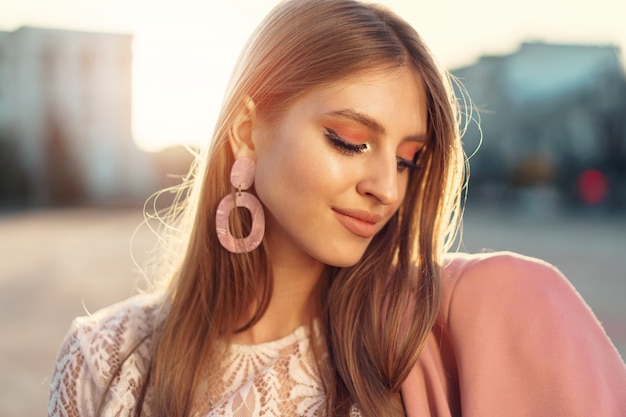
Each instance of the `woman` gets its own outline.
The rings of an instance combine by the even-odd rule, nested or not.
[[[242,54],[231,83],[210,149],[192,176],[194,184],[174,214],[178,236],[168,236],[167,251],[172,256],[163,289],[122,302],[92,316],[76,320],[60,352],[51,389],[49,415],[192,416],[237,415],[489,416],[580,415],[616,416],[626,408],[626,372],[622,360],[582,300],[555,269],[539,261],[512,254],[446,255],[447,244],[453,234],[464,173],[455,100],[446,74],[437,68],[429,51],[409,24],[385,9],[348,0],[294,0],[281,4],[262,22]]]

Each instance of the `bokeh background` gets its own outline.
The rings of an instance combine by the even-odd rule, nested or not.
[[[0,0],[0,333],[0,416],[36,416],[45,414],[50,376],[58,347],[73,318],[128,297],[143,283],[140,268],[147,260],[156,239],[143,222],[143,203],[157,190],[178,183],[192,159],[181,143],[197,148],[207,145],[229,73],[245,38],[277,1],[169,0]],[[443,65],[463,84],[475,104],[463,141],[472,167],[463,231],[457,246],[466,251],[511,250],[546,259],[561,269],[593,309],[622,355],[626,354],[626,104],[626,84],[623,54],[626,43],[626,3],[618,1],[529,0],[522,2],[381,0],[412,23],[419,31]]]

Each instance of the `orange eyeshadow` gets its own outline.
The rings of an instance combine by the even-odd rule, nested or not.
[[[401,144],[398,149],[398,156],[404,159],[408,160],[412,160],[417,152],[423,147],[423,143],[412,141],[408,141]]]
[[[366,128],[358,128],[349,126],[343,123],[336,123],[328,122],[324,124],[329,128],[336,132],[338,136],[345,140],[356,144],[360,144],[365,142],[370,139],[368,132]]]

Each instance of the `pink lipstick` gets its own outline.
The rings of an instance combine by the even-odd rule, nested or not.
[[[363,238],[371,238],[377,231],[376,225],[382,218],[382,216],[363,210],[349,209],[344,209],[332,208],[339,222],[352,233]]]

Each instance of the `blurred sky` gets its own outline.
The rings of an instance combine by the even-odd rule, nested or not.
[[[94,31],[128,32],[134,34],[133,93],[133,132],[135,139],[143,149],[154,150],[174,142],[205,143],[209,140],[228,76],[241,47],[258,22],[279,1],[273,0],[0,0],[0,30],[13,30],[22,25],[31,25]],[[441,63],[450,68],[471,64],[479,55],[512,52],[523,40],[554,42],[611,44],[626,49],[626,0],[471,0],[379,0],[412,23],[429,45]]]

